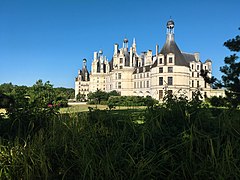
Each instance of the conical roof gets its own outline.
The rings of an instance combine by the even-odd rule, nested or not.
[[[176,43],[174,39],[174,34],[167,34],[167,38],[165,43],[163,47],[160,52],[160,54],[163,54],[166,58],[167,54],[172,53],[175,55],[175,60],[174,64],[177,65],[181,66],[185,66],[189,67],[189,64],[181,52]]]

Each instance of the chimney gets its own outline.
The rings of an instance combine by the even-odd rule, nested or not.
[[[114,44],[114,55],[117,55],[118,51],[118,44],[116,44],[118,43]]]
[[[158,56],[159,47],[157,43],[156,48],[156,59]]]
[[[194,54],[196,61],[200,61],[200,54],[197,52],[194,53]]]
[[[94,52],[94,60],[97,60],[98,53],[96,52]]]

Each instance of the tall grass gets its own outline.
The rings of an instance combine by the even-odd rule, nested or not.
[[[48,121],[47,125],[32,131],[29,136],[19,136],[14,134],[13,138],[6,138],[5,136],[0,139],[0,178],[3,179],[240,179],[240,112],[236,110],[211,109],[207,108],[189,108],[177,103],[170,107],[163,106],[137,110],[90,110],[89,112],[60,114],[53,116],[46,116],[41,120]],[[137,123],[140,120],[145,122],[141,124]]]

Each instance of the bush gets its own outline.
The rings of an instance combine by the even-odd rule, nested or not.
[[[149,96],[145,97],[137,96],[113,96],[108,99],[108,106],[112,106],[110,107],[117,106],[146,106],[148,107],[153,106],[158,103],[158,101],[154,99]]]
[[[227,103],[226,98],[225,98],[221,96],[217,97],[218,96],[212,96],[214,97],[210,97],[208,100],[212,106],[219,107],[227,107]]]

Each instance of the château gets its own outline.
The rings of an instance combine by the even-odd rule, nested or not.
[[[209,59],[201,61],[199,53],[187,53],[180,50],[175,40],[174,29],[175,23],[171,18],[167,23],[167,30],[166,41],[160,50],[158,45],[156,45],[155,55],[152,50],[138,54],[136,41],[134,38],[131,46],[129,48],[128,39],[124,38],[122,47],[120,48],[118,44],[114,44],[114,54],[109,62],[101,49],[99,52],[94,52],[94,57],[92,61],[90,74],[86,65],[87,60],[84,58],[82,69],[78,71],[78,75],[75,80],[75,95],[80,94],[86,95],[90,92],[94,92],[98,90],[109,92],[115,90],[123,96],[150,96],[161,101],[166,93],[170,94],[179,95],[183,94],[191,99],[196,91],[200,91],[203,97],[206,97],[223,95],[223,90],[212,89],[210,85],[206,83],[200,74],[202,69],[208,72],[210,78],[212,75],[212,61]]]

